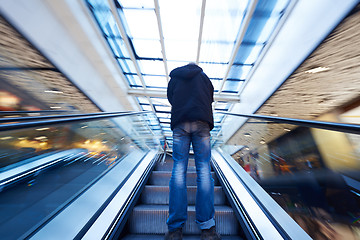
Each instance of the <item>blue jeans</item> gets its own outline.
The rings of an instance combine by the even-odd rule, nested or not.
[[[190,143],[192,143],[194,153],[197,177],[197,183],[196,202],[195,206],[196,212],[196,222],[200,229],[208,229],[215,225],[214,214],[214,181],[211,174],[210,160],[211,156],[210,135],[210,130],[207,123],[199,121],[182,123],[176,126],[173,131],[173,157],[174,163],[170,180],[169,211],[169,217],[167,221],[168,228],[170,232],[178,228],[182,228],[187,219],[187,197],[186,176],[190,147]]]

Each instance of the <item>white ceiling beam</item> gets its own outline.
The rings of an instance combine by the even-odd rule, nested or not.
[[[169,73],[167,63],[166,53],[165,48],[164,37],[162,28],[162,24],[160,14],[160,9],[158,0],[154,0],[155,11],[157,19],[159,33],[161,46],[163,59],[165,70],[165,74],[167,81],[168,83],[169,81]]]
[[[199,30],[198,43],[197,53],[196,64],[199,64],[200,53],[202,40],[203,27],[205,14],[206,2],[206,0],[203,0],[202,3],[201,13],[200,22]]]
[[[135,67],[137,75],[139,78],[141,82],[144,89],[146,89],[146,85],[143,78],[141,74],[141,72],[136,60],[134,52],[132,50],[131,45],[127,36],[125,29],[119,16],[117,8],[113,0],[108,0],[108,3],[112,12],[116,22],[119,28],[120,34],[121,34],[125,44],[126,48]]]
[[[165,91],[157,90],[153,90],[145,89],[147,90],[137,89],[129,89],[128,92],[129,95],[137,96],[150,97],[156,97],[167,98],[167,92]],[[214,100],[216,101],[235,102],[240,102],[239,96],[236,94],[214,94]]]
[[[244,19],[244,23],[241,26],[241,28],[240,33],[233,49],[233,50],[228,66],[227,70],[221,84],[219,91],[221,93],[232,66],[235,60],[237,53],[242,42],[251,20],[258,1],[259,0],[253,0],[250,4],[249,9],[248,7],[246,15]]]

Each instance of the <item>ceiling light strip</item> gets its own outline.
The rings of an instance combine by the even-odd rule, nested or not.
[[[135,57],[134,52],[133,52],[130,44],[124,27],[118,14],[117,9],[113,0],[108,0],[108,3],[110,7],[116,22],[119,28],[120,33],[126,46],[126,48],[134,65],[136,69],[137,76],[138,76],[141,82],[144,89],[146,89],[146,85],[143,78],[141,74],[141,72]]]
[[[205,14],[206,2],[206,0],[203,0],[202,3],[201,14],[199,30],[198,44],[197,53],[196,64],[199,64],[200,52],[202,40],[203,27]]]
[[[241,44],[249,25],[256,7],[258,0],[253,0],[250,5],[247,11],[246,15],[244,19],[244,23],[242,24],[239,36],[237,40],[230,59],[225,75],[220,86],[219,91],[221,93],[232,66],[235,60],[235,58],[237,54]]]
[[[155,10],[156,15],[158,24],[159,33],[161,46],[163,59],[165,70],[165,74],[167,81],[168,83],[169,81],[169,72],[168,70],[167,61],[165,49],[164,37],[162,28],[162,24],[160,14],[160,9],[158,0],[154,0]]]

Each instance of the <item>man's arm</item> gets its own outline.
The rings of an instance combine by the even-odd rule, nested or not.
[[[167,98],[171,105],[172,105],[173,91],[173,83],[172,79],[170,79],[167,90]]]

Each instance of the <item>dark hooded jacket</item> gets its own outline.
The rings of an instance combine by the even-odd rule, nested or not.
[[[171,130],[180,123],[188,121],[195,121],[200,120],[208,123],[211,130],[214,126],[212,107],[214,89],[210,80],[200,67],[194,64],[191,64],[176,68],[170,72],[170,80],[167,91],[167,96],[169,101],[172,106],[171,115]]]

